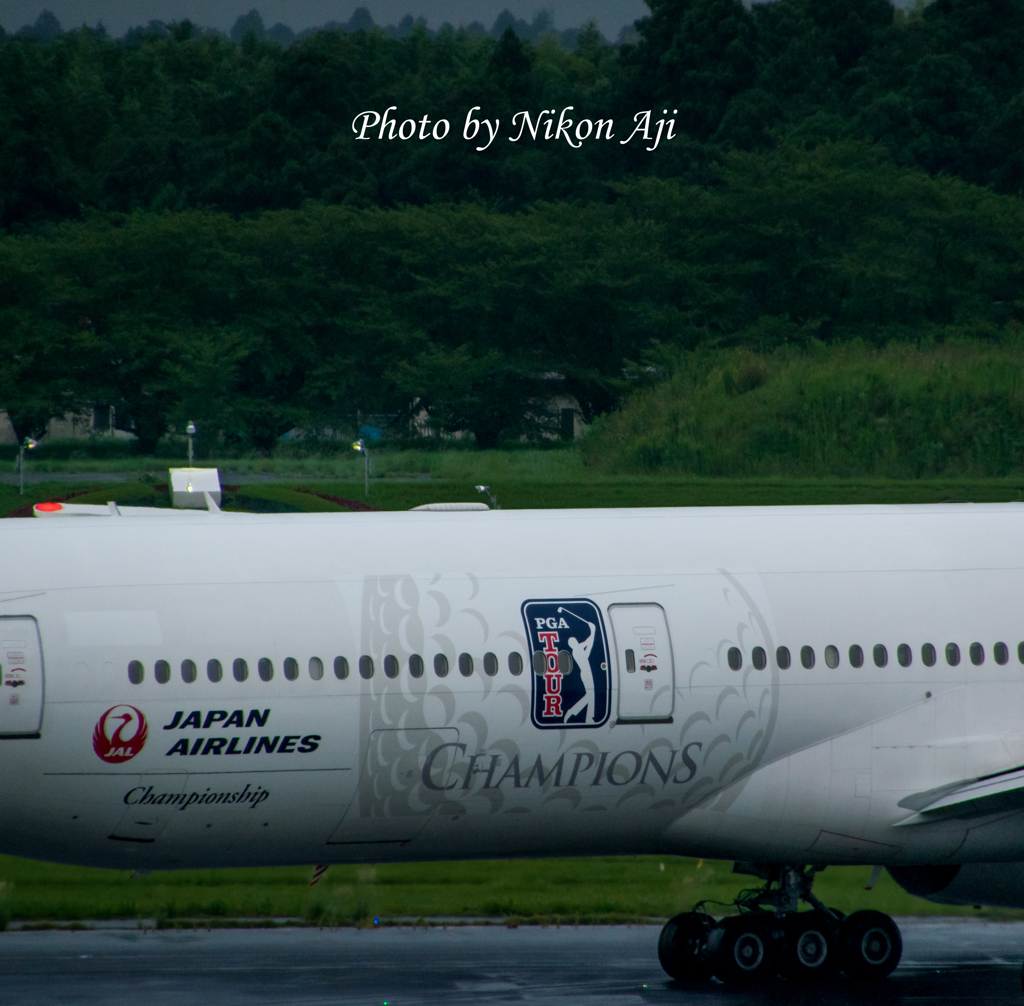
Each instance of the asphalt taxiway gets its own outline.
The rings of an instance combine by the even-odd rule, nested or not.
[[[899,920],[905,943],[902,964],[887,981],[859,987],[844,979],[805,987],[779,981],[755,988],[727,987],[714,982],[687,986],[673,984],[660,969],[656,955],[657,927],[461,927],[421,929],[330,930],[304,929],[183,931],[28,931],[0,933],[0,1001],[25,1006],[94,1004],[106,1006],[231,1006],[369,1004],[396,1006],[526,1003],[536,1006],[572,1003],[593,1006],[788,1004],[863,1004],[1024,1003],[1020,975],[1024,946],[1024,923],[987,923],[974,920]]]

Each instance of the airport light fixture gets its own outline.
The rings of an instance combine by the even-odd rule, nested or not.
[[[500,510],[501,508],[497,501],[496,494],[492,493],[489,486],[477,485],[475,488],[477,492],[488,496],[490,500],[492,509],[496,510]]]
[[[18,466],[20,479],[19,480],[19,494],[24,495],[24,468],[25,450],[34,448],[38,445],[36,441],[27,435],[20,446],[19,453],[19,462]]]
[[[365,496],[368,497],[370,492],[369,487],[369,452],[365,445],[364,440],[361,438],[352,444],[352,448],[363,455],[364,461],[364,482]]]
[[[190,420],[186,428],[186,432],[188,437],[188,466],[193,468],[193,438],[196,433],[196,428],[193,422]]]

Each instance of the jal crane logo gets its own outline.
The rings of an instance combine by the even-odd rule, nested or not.
[[[535,726],[542,728],[597,727],[606,723],[610,710],[610,677],[607,639],[600,609],[593,601],[579,599],[561,600],[530,600],[523,603],[522,612],[530,643],[533,687],[531,717]]]
[[[107,763],[116,764],[128,761],[142,750],[148,735],[148,725],[144,714],[134,706],[123,704],[112,707],[105,712],[97,723],[93,735],[93,748],[98,757]]]

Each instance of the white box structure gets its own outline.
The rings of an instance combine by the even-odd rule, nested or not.
[[[219,506],[221,502],[221,487],[218,468],[173,468],[168,470],[169,474],[172,506],[176,508],[208,509],[204,493],[209,492],[214,502]]]

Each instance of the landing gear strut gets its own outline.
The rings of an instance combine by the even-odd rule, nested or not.
[[[902,942],[898,927],[888,915],[875,911],[859,911],[848,916],[823,904],[812,893],[813,878],[823,867],[799,867],[737,862],[732,872],[755,875],[765,881],[763,887],[742,892],[734,903],[740,914],[715,922],[703,901],[693,911],[679,914],[666,923],[659,938],[658,951],[661,964],[670,977],[684,981],[703,980],[713,976],[730,983],[748,983],[781,976],[795,981],[820,980],[841,971],[856,979],[884,978],[896,968],[902,954]],[[801,900],[811,906],[810,911],[798,911]]]

